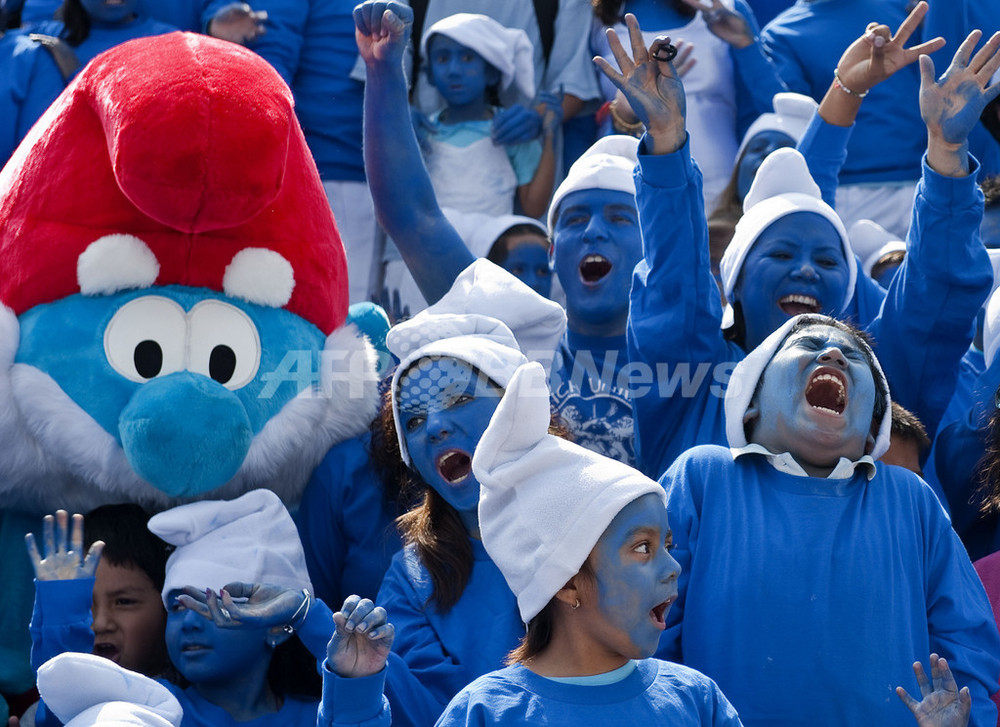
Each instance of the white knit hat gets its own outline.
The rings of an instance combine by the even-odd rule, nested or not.
[[[202,501],[176,507],[149,518],[148,529],[176,548],[167,561],[164,586],[161,593],[164,604],[169,607],[168,593],[189,586],[218,590],[231,582],[264,583],[300,590],[313,591],[306,567],[304,553],[295,524],[279,498],[270,490],[259,489],[247,493],[232,501]]]
[[[541,362],[548,371],[556,347],[565,330],[567,314],[558,304],[539,295],[517,278],[488,260],[478,259],[459,275],[448,292],[436,303],[410,319],[394,326],[386,336],[386,346],[401,361],[394,372],[391,385],[393,414],[402,460],[409,465],[410,459],[399,417],[398,396],[400,378],[417,360],[427,357],[444,357],[466,362],[500,386],[505,387],[517,368],[530,359]]]
[[[822,200],[819,188],[811,176],[804,158],[796,149],[782,148],[773,152],[764,159],[745,198],[743,205],[744,214],[737,224],[731,241],[719,263],[725,297],[731,301],[736,283],[747,255],[761,233],[778,219],[797,212],[813,212],[828,220],[835,228],[840,238],[849,272],[848,286],[839,310],[845,310],[853,297],[857,274],[857,263],[842,221],[835,211]],[[724,330],[735,323],[732,306],[726,305],[721,326]]]
[[[987,302],[984,325],[983,338],[984,357],[987,368],[992,365],[998,349],[1000,349],[1000,293],[994,291]]]
[[[501,73],[501,90],[506,89],[513,83],[527,99],[533,99],[535,95],[534,72],[534,48],[525,31],[515,28],[509,28],[485,15],[469,13],[457,13],[439,20],[424,31],[421,41],[421,54],[429,68],[428,41],[433,34],[443,35],[462,45],[472,49]]]
[[[609,524],[624,507],[641,496],[652,493],[667,501],[661,485],[626,465],[549,434],[550,407],[546,373],[536,362],[522,366],[514,375],[474,453],[471,467],[481,486],[479,521],[483,545],[515,594],[523,623],[529,623],[580,568]]]
[[[827,316],[815,314],[803,314],[791,318],[773,332],[744,358],[735,368],[728,384],[724,403],[727,441],[730,447],[735,449],[747,446],[744,424],[744,416],[751,403],[761,376],[775,354],[783,344],[793,326],[800,322],[830,325],[834,320]],[[877,359],[864,339],[858,339],[859,346],[870,355],[878,375],[874,385],[882,389],[886,397],[886,409],[879,426],[871,457],[877,460],[888,449],[891,426],[891,406],[888,383]]]
[[[42,699],[55,716],[67,727],[179,727],[182,719],[182,707],[166,687],[146,676],[126,669],[105,658],[90,654],[66,652],[55,657],[40,666],[37,673],[37,686]]]
[[[905,242],[901,240],[894,240],[887,243],[866,258],[862,263],[862,270],[865,275],[870,277],[873,269],[884,256],[894,252],[907,252],[907,246]]]
[[[528,225],[536,229],[542,237],[548,238],[547,229],[538,219],[514,214],[496,216],[483,213],[459,211],[454,208],[442,208],[442,212],[461,237],[474,256],[479,257],[487,257],[497,239],[513,227],[520,225]]]
[[[893,251],[899,250],[906,251],[906,243],[897,236],[872,220],[862,219],[854,222],[848,229],[848,235],[851,246],[856,256],[862,263],[862,273],[870,277],[872,269],[881,257]]]
[[[774,112],[761,114],[750,126],[744,135],[737,154],[737,159],[753,137],[765,131],[780,131],[791,137],[796,144],[801,140],[815,112],[818,108],[818,104],[812,97],[802,94],[790,92],[784,92],[773,95],[772,103]]]
[[[573,163],[566,176],[553,195],[548,212],[547,222],[550,234],[553,230],[560,203],[565,196],[573,192],[588,189],[601,189],[626,192],[635,195],[634,171],[638,160],[637,153],[639,140],[631,136],[619,135],[612,135],[601,138]]]

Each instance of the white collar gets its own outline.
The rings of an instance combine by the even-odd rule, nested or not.
[[[772,466],[780,472],[802,477],[811,477],[794,458],[788,451],[777,455],[758,443],[750,443],[742,447],[736,448],[729,448],[734,460],[746,454],[762,454]],[[845,457],[841,457],[831,473],[824,479],[841,480],[848,479],[854,476],[857,467],[862,466],[866,469],[866,476],[869,481],[876,475],[876,463],[867,453],[854,462]]]

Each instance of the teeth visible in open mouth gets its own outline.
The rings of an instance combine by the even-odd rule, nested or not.
[[[459,450],[452,450],[443,454],[437,461],[437,468],[442,477],[450,484],[456,484],[468,477],[471,471],[471,457],[466,453]]]
[[[821,310],[820,302],[812,296],[797,294],[792,294],[779,299],[778,304],[787,315],[795,315],[805,313],[819,313]]]
[[[813,408],[838,415],[843,413],[846,403],[846,388],[841,378],[835,375],[823,373],[815,376],[810,380],[805,392],[806,399]]]
[[[606,276],[612,270],[612,265],[610,261],[602,255],[596,254],[589,254],[581,262],[579,266],[580,275],[585,282],[595,282]]]

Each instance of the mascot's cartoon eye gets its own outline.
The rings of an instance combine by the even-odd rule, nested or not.
[[[259,367],[261,356],[261,346],[257,328],[247,314],[238,308],[218,300],[204,300],[195,305],[188,314],[190,340],[189,347],[189,370],[208,376],[229,389],[238,389],[253,380]]]
[[[105,330],[104,339],[105,354],[109,362],[118,373],[131,381],[142,382],[183,369],[187,324],[185,311],[178,303],[165,297],[155,296],[147,296],[130,301],[120,308],[112,318]]]

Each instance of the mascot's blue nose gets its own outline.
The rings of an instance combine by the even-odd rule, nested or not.
[[[238,397],[210,378],[188,372],[179,372],[152,380],[140,387],[123,410],[119,419],[119,431],[126,458],[138,475],[171,497],[193,496],[210,491],[224,484],[237,473],[249,449],[253,434],[248,416]]]

